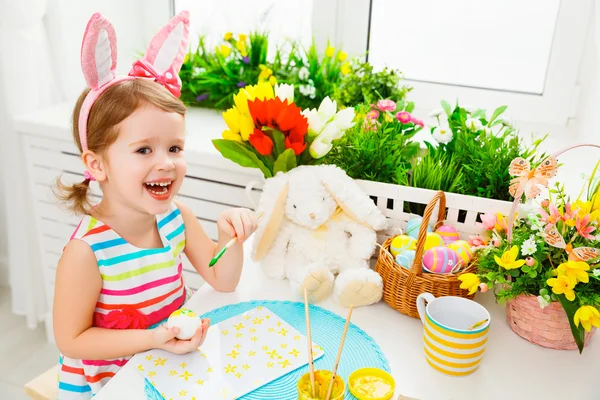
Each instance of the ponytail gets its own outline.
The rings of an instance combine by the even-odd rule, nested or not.
[[[86,179],[82,182],[71,185],[67,185],[62,182],[59,176],[56,181],[56,187],[55,196],[64,203],[66,204],[71,211],[78,215],[90,214],[91,210],[93,206],[88,195],[90,180]]]

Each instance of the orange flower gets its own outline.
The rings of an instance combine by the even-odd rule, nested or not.
[[[261,100],[257,99],[248,102],[248,107],[254,123],[256,130],[260,130],[263,135],[262,128],[265,127],[281,131],[285,137],[285,148],[292,148],[295,154],[298,155],[302,153],[306,147],[305,136],[308,130],[308,121],[301,113],[301,109],[297,107],[294,103],[289,104],[278,98]]]
[[[258,152],[260,154],[264,156],[268,155],[272,153],[273,146],[273,142],[270,137],[266,135],[260,130],[255,128],[253,133],[249,136],[249,141],[252,145]]]

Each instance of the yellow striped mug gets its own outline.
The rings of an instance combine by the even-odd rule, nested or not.
[[[429,293],[422,293],[416,299],[419,314],[424,326],[424,349],[427,362],[436,370],[449,375],[458,376],[468,375],[475,371],[479,365],[484,352],[491,320],[490,314],[483,306],[466,298],[451,296],[436,297]]]

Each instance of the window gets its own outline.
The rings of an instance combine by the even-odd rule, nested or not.
[[[335,22],[334,43],[341,45],[353,56],[364,56],[368,52],[368,60],[378,69],[387,66],[399,69],[413,88],[408,97],[417,104],[416,112],[424,116],[434,108],[438,108],[442,99],[453,103],[458,99],[461,104],[491,109],[501,105],[509,106],[506,114],[517,121],[540,127],[565,127],[573,116],[579,95],[577,79],[590,17],[593,5],[591,0],[570,1],[548,0],[505,0],[500,2],[496,0],[337,0],[333,12],[337,18],[325,17]]]
[[[270,50],[283,43],[288,38],[310,45],[312,37],[312,25],[311,21],[312,9],[312,3],[301,0],[288,0],[284,1],[270,0],[174,0],[174,14],[184,10],[190,10],[190,44],[193,48],[198,44],[198,35],[206,35],[207,45],[214,45],[220,41],[225,33],[230,32],[236,34],[254,32],[269,32]]]

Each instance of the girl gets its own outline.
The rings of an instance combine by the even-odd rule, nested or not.
[[[219,240],[217,244],[210,240],[189,208],[174,199],[186,174],[184,120],[186,108],[178,98],[180,84],[177,76],[187,46],[188,14],[184,12],[177,16],[155,36],[144,58],[137,61],[127,77],[115,77],[116,57],[116,41],[112,25],[98,13],[93,16],[87,26],[82,47],[82,66],[89,88],[82,93],[73,111],[73,133],[86,169],[84,182],[68,187],[58,181],[62,199],[68,201],[75,212],[84,215],[65,248],[57,268],[53,314],[55,339],[61,353],[61,369],[59,375],[59,396],[60,400],[90,398],[136,353],[157,348],[181,354],[193,351],[204,342],[209,323],[206,319],[193,338],[185,341],[176,339],[177,328],[170,330],[160,323],[181,307],[191,294],[185,286],[182,275],[182,251],[208,284],[220,291],[233,291],[239,282],[243,258],[242,243],[256,228],[258,221],[248,209],[233,209],[223,212],[218,220]],[[101,203],[92,207],[87,197],[90,180],[98,181],[103,193]],[[209,261],[235,235],[240,242],[230,249],[213,269],[208,267]]]

